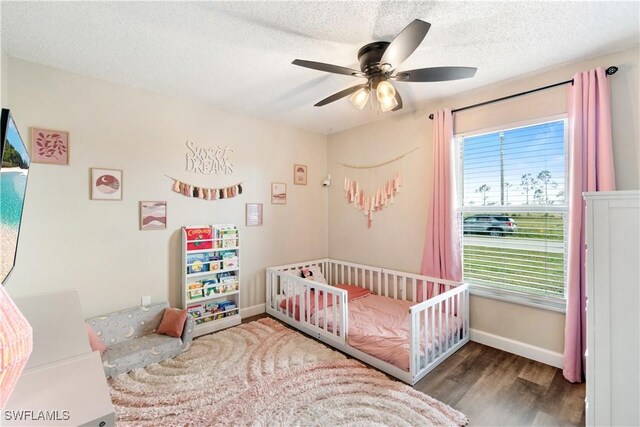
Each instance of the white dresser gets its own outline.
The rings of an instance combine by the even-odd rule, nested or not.
[[[586,273],[587,279],[587,342],[586,391],[586,426],[640,426],[640,191],[619,191],[615,192],[596,192],[584,194],[587,206],[586,229],[587,257]]]

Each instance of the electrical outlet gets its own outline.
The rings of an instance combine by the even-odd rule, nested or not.
[[[151,301],[151,297],[149,296],[143,296],[141,299],[141,305],[144,306],[150,305]]]

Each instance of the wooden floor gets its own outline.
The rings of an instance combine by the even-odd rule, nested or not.
[[[559,369],[474,342],[470,342],[450,357],[413,387],[463,412],[470,419],[470,425],[481,426],[550,426],[585,425],[584,408],[585,384],[572,384],[565,380]]]
[[[470,342],[455,353],[414,386],[415,389],[431,396],[463,412],[470,420],[469,426],[569,426],[585,424],[585,413],[584,408],[585,384],[571,384],[564,379],[561,370],[556,368],[477,343]],[[243,319],[244,323],[268,316],[265,314]]]

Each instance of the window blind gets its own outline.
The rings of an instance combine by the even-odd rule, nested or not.
[[[564,299],[565,285],[565,238],[566,208],[565,185],[566,171],[565,142],[565,120],[560,120],[457,139],[460,151],[458,172],[459,178],[459,215],[463,256],[463,272],[465,282],[495,289]]]

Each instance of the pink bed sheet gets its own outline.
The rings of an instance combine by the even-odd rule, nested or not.
[[[361,351],[398,367],[409,372],[409,322],[410,318],[409,309],[415,303],[372,294],[366,297],[349,302],[349,323],[348,344]],[[461,320],[456,316],[449,314],[449,319],[447,323],[445,313],[436,313],[434,325],[435,336],[431,336],[431,323],[429,323],[429,333],[425,341],[423,332],[424,326],[421,322],[421,357],[425,357],[425,349],[431,349],[434,338],[436,351],[445,339],[449,340],[461,328]],[[440,337],[440,322],[443,322],[442,337]],[[332,330],[332,326],[328,325],[328,330]],[[431,322],[430,316],[427,321]]]

